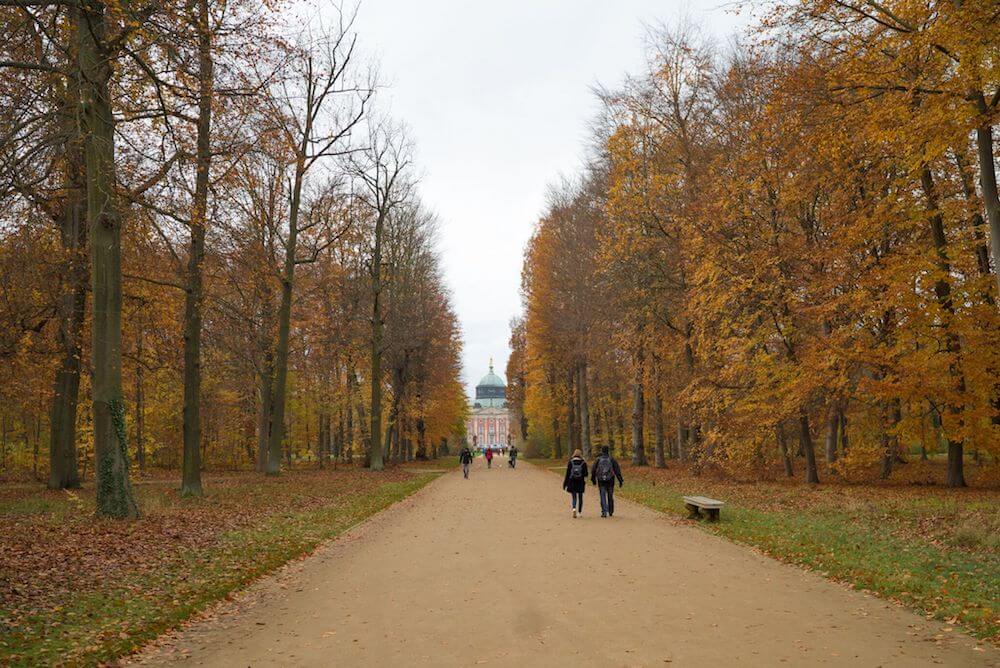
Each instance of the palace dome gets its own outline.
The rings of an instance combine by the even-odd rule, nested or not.
[[[505,387],[505,381],[493,372],[492,368],[480,381],[477,385],[477,387]]]
[[[505,398],[505,393],[506,385],[503,379],[494,373],[492,360],[491,358],[488,372],[480,381],[476,387],[476,405],[483,407],[503,407],[506,405]]]

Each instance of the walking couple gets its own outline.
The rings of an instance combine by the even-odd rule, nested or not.
[[[600,454],[594,464],[590,473],[591,482],[599,487],[602,517],[612,517],[614,513],[614,484],[617,479],[620,488],[623,484],[623,479],[618,462],[612,457],[608,446],[603,446]],[[583,498],[589,469],[581,451],[577,449],[568,463],[563,484],[563,489],[571,494],[571,505],[574,518],[582,516],[583,504]]]

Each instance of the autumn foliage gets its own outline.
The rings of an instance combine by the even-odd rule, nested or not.
[[[52,488],[74,487],[98,475],[98,506],[105,515],[135,516],[126,478],[151,467],[183,472],[183,493],[200,495],[202,469],[255,469],[275,474],[282,468],[370,462],[373,451],[395,461],[434,457],[458,436],[467,406],[459,378],[461,331],[439,265],[434,214],[420,203],[406,134],[378,108],[378,76],[361,49],[351,12],[331,7],[305,31],[296,19],[303,6],[269,2],[201,0],[182,3],[86,3],[5,2],[0,9],[0,410],[0,477],[47,479]],[[397,177],[388,199],[370,198],[364,184],[386,170],[385,145],[394,145]],[[378,280],[381,306],[374,314],[383,335],[373,340],[373,284]],[[387,438],[371,443],[372,416],[382,425]],[[122,495],[121,504],[101,505],[102,489]],[[110,112],[84,122],[98,103],[107,103]],[[370,362],[375,351],[386,359],[374,374]]]
[[[647,70],[602,95],[604,109],[589,166],[577,181],[558,186],[526,250],[523,274],[524,318],[515,356],[527,384],[523,405],[535,447],[555,456],[593,437],[642,464],[648,457],[661,466],[671,457],[738,475],[771,475],[775,469],[814,483],[828,476],[858,479],[886,478],[912,458],[947,460],[940,482],[963,487],[965,465],[995,465],[1000,455],[1000,315],[997,304],[1000,204],[997,199],[993,135],[1000,108],[1000,34],[994,28],[1000,15],[993,3],[863,3],[799,0],[765,13],[759,29],[732,48],[718,48],[688,24],[653,32]]]

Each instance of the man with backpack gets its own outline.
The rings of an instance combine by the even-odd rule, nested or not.
[[[620,488],[623,484],[623,479],[618,462],[611,456],[608,446],[602,446],[601,452],[594,465],[591,476],[592,483],[599,487],[602,517],[611,517],[614,513],[614,485],[616,478]]]
[[[473,455],[468,445],[464,445],[459,455],[464,478],[468,479],[470,467],[473,460]]]

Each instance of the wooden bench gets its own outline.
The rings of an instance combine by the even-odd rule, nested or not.
[[[701,510],[705,511],[709,521],[718,521],[720,511],[724,504],[724,502],[701,496],[686,496],[682,499],[690,513],[688,519],[701,519]]]

